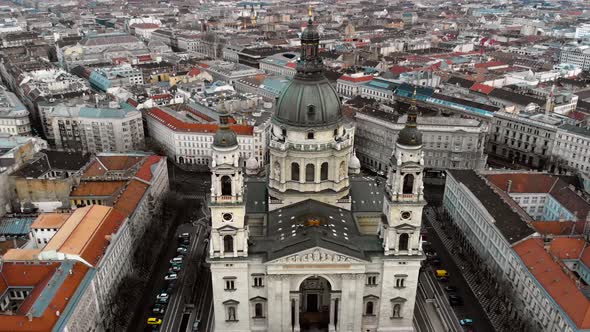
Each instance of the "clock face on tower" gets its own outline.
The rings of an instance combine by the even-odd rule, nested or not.
[[[223,216],[224,221],[231,221],[233,217],[231,213],[224,213]]]
[[[401,218],[405,220],[410,219],[411,215],[412,214],[408,211],[403,211],[401,214]]]

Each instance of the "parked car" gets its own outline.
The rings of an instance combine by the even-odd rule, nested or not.
[[[160,292],[162,293],[158,294],[156,298],[159,299],[165,299],[169,298],[169,294],[165,292]]]
[[[169,269],[169,273],[173,273],[181,271],[181,266],[176,265],[172,265]]]
[[[431,265],[437,267],[438,267],[442,264],[441,263],[440,259],[432,259],[434,260],[430,261]]]
[[[181,247],[177,248],[177,253],[180,255],[184,255],[188,253],[188,249],[184,247]]]
[[[160,304],[157,304],[153,307],[152,312],[155,314],[159,315],[163,315],[165,312],[166,307],[164,305]]]
[[[448,277],[440,277],[436,279],[440,282],[447,282],[449,281]]]
[[[167,304],[169,299],[170,298],[161,298],[156,300],[156,304]]]
[[[447,270],[441,269],[435,271],[435,275],[437,278],[444,277],[449,277],[450,275],[450,274]]]
[[[178,256],[173,258],[170,260],[171,265],[172,264],[182,263],[183,262],[183,258],[182,256]]]
[[[190,234],[186,232],[178,235],[178,239],[190,239]]]
[[[165,277],[164,279],[167,280],[176,280],[178,277],[179,276],[175,273],[168,273]]]
[[[449,295],[448,298],[449,301],[452,306],[459,305],[463,305],[463,300],[460,296],[456,295]]]
[[[162,323],[162,319],[154,317],[150,317],[149,319],[148,317],[147,324],[150,325],[161,325]]]
[[[460,324],[463,326],[468,326],[473,324],[473,320],[468,318],[463,318],[465,319],[460,320]]]
[[[197,332],[199,330],[200,320],[198,319],[194,321],[192,329],[193,332]]]
[[[454,286],[450,285],[446,286],[444,288],[445,291],[450,292],[454,292],[458,289]]]

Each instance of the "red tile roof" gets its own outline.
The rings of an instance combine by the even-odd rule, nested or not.
[[[370,75],[366,75],[355,77],[354,77],[347,75],[342,75],[339,79],[356,83],[367,82],[371,81],[374,77]]]
[[[585,224],[584,222],[564,221],[532,221],[531,224],[539,234],[546,235],[576,235],[583,234]]]
[[[394,74],[402,74],[400,73],[410,72],[414,70],[411,68],[402,66],[394,65],[388,70]]]
[[[136,24],[131,25],[131,28],[150,29],[156,29],[160,27],[160,25],[153,23],[138,23]]]
[[[90,181],[81,181],[80,184],[73,189],[70,194],[70,197],[92,197],[96,196],[98,197],[111,196],[117,192],[121,190],[126,183],[126,181],[110,181],[106,182],[104,181],[100,182]]]
[[[31,286],[35,287],[33,291],[22,304],[19,312],[15,315],[2,315],[0,319],[0,331],[7,332],[30,332],[51,331],[59,317],[56,312],[63,313],[68,303],[73,296],[88,271],[88,267],[80,263],[75,263],[72,269],[72,273],[67,274],[63,283],[43,313],[41,317],[33,317],[31,320],[23,313],[28,310],[37,299],[42,289],[40,286],[45,285],[52,275],[56,273],[61,264],[59,263],[51,263],[29,264],[6,262],[1,266],[0,275],[0,279],[5,279],[10,286]]]
[[[197,76],[201,73],[201,69],[200,71],[197,67],[193,68],[189,71],[188,76],[192,77]]]
[[[582,112],[578,111],[574,111],[569,113],[568,112],[567,116],[572,119],[579,121],[582,121],[586,119],[589,115],[589,114]]]
[[[490,174],[486,176],[489,181],[493,183],[502,190],[506,191],[508,186],[508,181],[511,181],[510,193],[549,193],[551,189],[554,185],[558,178],[550,175],[538,173],[539,174],[531,173],[505,173],[503,174]]]
[[[171,99],[174,97],[170,94],[166,93],[167,94],[160,94],[151,96],[151,99],[157,100],[160,99]]]
[[[127,103],[134,107],[136,107],[140,104],[137,101],[131,98],[130,97],[127,101]]]
[[[504,191],[508,190],[508,181],[511,181],[510,193],[547,193],[569,211],[575,214],[580,220],[585,220],[590,210],[590,203],[587,202],[568,186],[569,185],[558,177],[553,175],[538,173],[509,173],[505,174],[491,174],[487,175],[488,180]]]
[[[554,239],[551,243],[549,248],[551,255],[545,250],[543,240],[538,238],[534,238],[523,241],[512,247],[520,257],[529,271],[553,299],[567,314],[570,319],[577,325],[578,329],[586,329],[590,328],[590,301],[585,297],[569,274],[564,271],[570,271],[558,261],[554,260],[553,255],[560,256],[554,251],[554,246],[558,246],[555,250],[561,250],[566,253],[569,251],[575,252],[580,246],[584,244],[584,240],[580,238],[574,238]],[[570,245],[573,249],[567,249]]]
[[[479,83],[475,83],[470,89],[472,91],[479,92],[484,94],[487,95],[493,90],[494,90],[494,87],[487,85]]]
[[[488,62],[475,64],[475,68],[487,68],[494,67],[507,66],[507,64],[501,61],[490,61]]]
[[[127,217],[131,215],[134,211],[148,189],[149,185],[137,180],[131,180],[119,198],[118,198],[113,207]]]
[[[550,246],[550,251],[553,256],[557,257],[562,260],[565,259],[574,259],[580,257],[585,247],[585,242],[582,238],[578,237],[575,238],[571,237],[556,237],[551,241]]]
[[[158,108],[153,108],[145,112],[146,115],[151,117],[159,122],[176,131],[192,132],[215,133],[218,128],[218,124],[213,124],[191,123],[185,122],[162,110]],[[230,127],[237,135],[253,135],[253,127],[248,125],[231,125]]]
[[[137,177],[143,180],[148,182],[152,180],[153,176],[151,168],[154,165],[160,162],[164,157],[155,155],[152,155],[148,157],[147,158],[135,175]]]

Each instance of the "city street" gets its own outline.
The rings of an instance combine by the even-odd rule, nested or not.
[[[428,231],[427,240],[433,251],[437,253],[438,258],[441,262],[439,267],[432,267],[432,270],[441,269],[447,270],[450,275],[447,282],[438,281],[434,276],[434,272],[430,271],[431,275],[427,277],[439,286],[440,291],[444,292],[444,286],[453,286],[458,289],[451,293],[460,296],[463,300],[463,305],[453,307],[458,320],[468,318],[473,320],[473,325],[470,327],[473,332],[493,332],[494,330],[489,321],[485,313],[463,277],[461,267],[456,266],[451,256],[436,233],[429,223],[428,219],[425,214],[423,217],[423,227]],[[427,185],[425,189],[425,196],[429,206],[437,206],[441,204],[444,191],[444,186],[431,186]],[[425,211],[429,210],[425,207]]]
[[[152,327],[147,326],[146,322],[149,317],[162,318],[162,324],[158,331],[174,332],[181,331],[193,331],[194,322],[198,320],[198,331],[212,331],[213,314],[211,281],[209,267],[205,262],[210,228],[208,220],[208,211],[204,201],[210,186],[210,173],[195,173],[184,171],[170,163],[169,167],[170,189],[175,191],[184,208],[180,212],[174,223],[179,224],[170,239],[161,239],[168,244],[158,259],[158,264],[142,300],[140,310],[129,331],[155,331]],[[190,243],[186,254],[183,259],[181,271],[177,272],[178,277],[170,291],[169,297],[164,314],[159,315],[152,312],[158,294],[165,292],[170,284],[163,279],[169,272],[171,265],[169,261],[178,255],[177,250],[179,243],[178,234],[190,233]]]

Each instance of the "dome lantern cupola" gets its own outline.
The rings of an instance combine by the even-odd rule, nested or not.
[[[416,103],[416,88],[414,88],[411,104],[407,116],[407,120],[404,128],[400,132],[398,136],[397,143],[401,145],[408,146],[422,146],[422,133],[418,130],[417,125],[417,119],[418,113]]]
[[[323,62],[319,54],[320,37],[317,28],[312,19],[310,9],[310,16],[307,26],[301,35],[301,55],[296,64],[296,73],[293,78],[285,87],[278,98],[276,105],[276,111],[273,119],[275,123],[298,127],[323,127],[335,125],[342,120],[341,101],[336,91],[325,76]]]
[[[213,139],[213,147],[224,148],[228,148],[238,146],[237,136],[235,132],[230,128],[229,123],[229,116],[223,106],[223,108],[219,117],[219,121],[220,123],[217,131]]]

